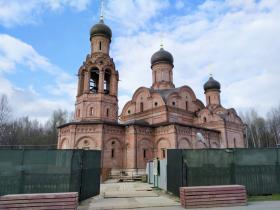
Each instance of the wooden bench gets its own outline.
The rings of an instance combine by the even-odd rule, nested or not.
[[[68,192],[66,193],[53,193],[31,194],[20,194],[8,195],[0,196],[0,209],[7,210],[57,210],[61,209],[68,210],[76,210],[78,206],[78,193],[76,192]]]
[[[247,199],[246,190],[245,186],[239,185],[218,185],[216,186],[208,186],[186,187],[180,187],[180,202],[182,207],[187,208],[195,208],[216,207],[239,206],[247,205]]]

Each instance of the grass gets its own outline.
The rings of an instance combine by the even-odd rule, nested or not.
[[[254,196],[250,196],[248,197],[248,201],[276,201],[280,200],[280,194],[272,194],[274,195],[270,195]]]

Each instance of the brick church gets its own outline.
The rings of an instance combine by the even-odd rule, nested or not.
[[[221,84],[211,76],[204,85],[206,104],[197,98],[192,89],[188,86],[175,87],[173,80],[173,56],[162,47],[151,56],[152,87],[140,87],[134,93],[131,100],[127,102],[118,117],[118,89],[119,73],[116,69],[113,59],[110,55],[110,45],[112,37],[112,32],[102,19],[90,29],[90,39],[91,51],[78,71],[78,84],[75,108],[75,120],[71,122],[58,127],[58,149],[97,149],[102,151],[102,168],[106,169],[132,171],[140,171],[145,169],[146,162],[156,157],[161,158],[166,158],[166,150],[170,148],[186,148],[190,149],[211,148],[226,148],[245,147],[243,132],[244,125],[234,109],[227,109],[222,106],[220,98]]]

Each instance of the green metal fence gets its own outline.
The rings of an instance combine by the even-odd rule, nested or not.
[[[195,186],[212,185],[237,184],[246,185],[248,195],[258,195],[280,193],[280,169],[279,165],[280,149],[272,148],[270,149],[214,149],[192,150],[168,150],[167,177],[167,189],[172,192],[178,195],[180,186]],[[179,169],[174,173],[175,168]]]
[[[41,149],[37,150],[4,149],[0,149],[0,195],[11,194],[36,193],[67,192],[79,192],[79,196],[80,200],[99,194],[100,184],[100,151],[86,150],[45,150]]]

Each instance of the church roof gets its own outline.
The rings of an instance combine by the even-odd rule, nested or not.
[[[172,66],[173,64],[173,57],[171,53],[167,51],[162,48],[161,49],[153,54],[151,58],[151,65],[152,65],[159,62],[166,62],[171,64]]]
[[[171,88],[169,89],[160,89],[158,90],[150,89],[151,92],[155,92],[160,94],[164,101],[167,102],[168,96],[173,93],[179,93],[180,88]]]
[[[211,75],[210,77],[206,83],[204,85],[204,89],[205,91],[207,90],[211,90],[209,89],[214,90],[220,90],[221,86],[219,82],[215,80]]]
[[[103,35],[109,39],[111,40],[112,34],[112,32],[109,26],[106,25],[102,19],[101,19],[99,23],[96,24],[91,28],[90,33],[90,38],[92,38],[94,36],[99,35]]]

